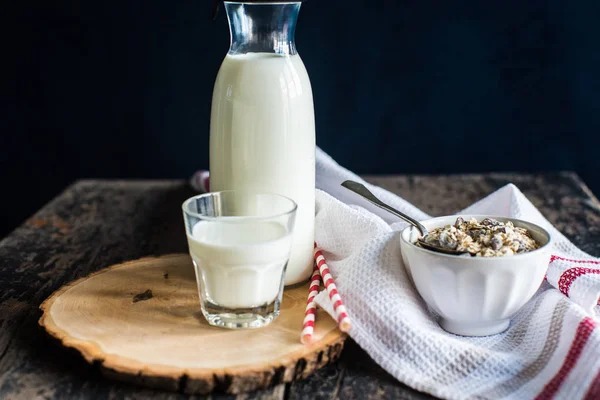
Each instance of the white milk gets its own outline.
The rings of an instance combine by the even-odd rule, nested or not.
[[[212,103],[210,153],[210,183],[212,192],[230,189],[277,193],[291,198],[298,204],[291,257],[287,269],[285,284],[289,285],[309,279],[312,269],[312,252],[314,240],[315,186],[315,134],[312,92],[307,72],[298,54],[290,56],[265,53],[250,53],[241,55],[227,55],[222,64],[215,84]]]
[[[188,244],[196,269],[196,277],[205,299],[216,305],[231,308],[248,308],[272,303],[277,297],[281,283],[282,274],[290,251],[292,239],[283,226],[274,222],[230,223],[202,221],[195,224],[192,229],[192,235],[188,235]]]

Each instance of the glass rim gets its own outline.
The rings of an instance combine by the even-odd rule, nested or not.
[[[185,200],[182,204],[182,209],[183,213],[200,219],[225,222],[240,222],[246,220],[267,220],[293,214],[295,213],[298,207],[297,203],[292,199],[286,196],[280,194],[269,192],[264,192],[248,190],[225,190],[221,191],[209,192],[195,195]],[[241,193],[255,195],[267,195],[272,197],[276,197],[287,200],[291,203],[291,208],[283,212],[275,213],[261,216],[257,215],[243,216],[210,216],[196,212],[190,211],[186,209],[189,203],[200,198],[213,196],[217,194],[227,194],[230,193]]]

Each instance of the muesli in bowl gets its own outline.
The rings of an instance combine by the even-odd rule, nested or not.
[[[535,293],[543,281],[549,262],[552,242],[550,234],[540,226],[519,219],[484,215],[464,215],[457,221],[457,216],[447,216],[420,221],[431,234],[430,240],[436,240],[448,248],[463,246],[467,253],[460,256],[438,252],[419,246],[418,241],[421,235],[418,229],[410,225],[400,233],[400,241],[402,256],[407,272],[420,295],[439,318],[440,327],[451,333],[467,336],[484,336],[499,333],[507,329],[511,318]]]
[[[471,218],[467,221],[459,216],[453,224],[433,229],[422,240],[435,246],[451,250],[468,253],[473,256],[480,257],[497,257],[508,256],[533,251],[540,247],[527,228],[517,227],[510,221],[503,222],[492,218],[484,218],[480,222],[475,218]]]

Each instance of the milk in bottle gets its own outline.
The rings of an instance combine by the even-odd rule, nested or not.
[[[292,249],[285,280],[286,285],[302,282],[310,276],[312,268],[312,251],[314,240],[315,185],[315,133],[312,91],[307,71],[295,48],[294,39],[295,24],[300,6],[299,2],[254,3],[225,2],[231,33],[231,47],[220,68],[213,91],[210,133],[210,158],[211,190],[216,191],[235,189],[282,194],[294,200],[298,205],[296,220],[292,241]]]

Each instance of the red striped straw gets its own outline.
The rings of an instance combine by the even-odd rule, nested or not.
[[[319,293],[320,281],[320,273],[315,263],[308,294],[307,303],[301,336],[301,344],[307,344],[311,342],[314,328],[316,313],[316,307],[315,296]]]
[[[333,307],[340,330],[347,333],[351,328],[351,322],[347,312],[332,276],[327,265],[321,250],[317,246],[315,242],[314,249],[314,256],[318,269],[319,267],[320,274],[330,298],[333,303]]]

